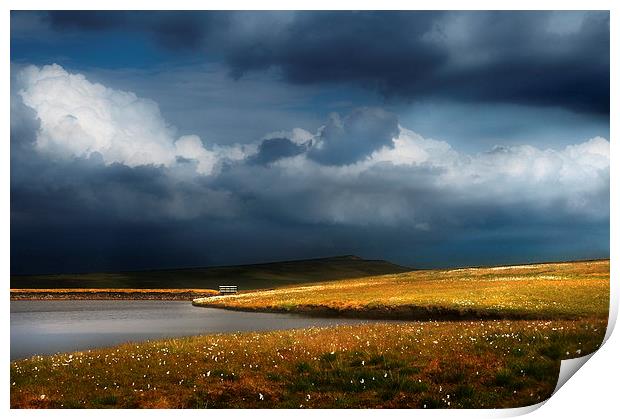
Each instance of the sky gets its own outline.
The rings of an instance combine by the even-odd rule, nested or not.
[[[351,254],[423,268],[598,258],[609,257],[609,12],[421,12],[298,12],[12,11],[11,18],[11,270],[12,274],[106,271],[239,264]]]

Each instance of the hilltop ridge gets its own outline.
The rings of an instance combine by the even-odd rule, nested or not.
[[[412,269],[383,260],[371,260],[352,255],[343,255],[332,257],[225,266],[199,267],[113,272],[31,275],[11,275],[11,288],[31,289],[40,288],[52,289],[63,288],[124,288],[139,289],[154,288],[158,289],[175,288],[184,288],[217,289],[218,285],[230,283],[238,286],[240,290],[268,288],[307,283],[356,278],[373,275],[379,275],[406,272]]]

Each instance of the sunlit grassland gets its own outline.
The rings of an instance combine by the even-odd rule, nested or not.
[[[585,355],[598,347],[605,332],[606,322],[603,318],[577,321],[531,321],[398,322],[254,333],[221,334],[123,345],[112,348],[33,358],[11,363],[11,406],[40,408],[119,407],[171,408],[240,407],[409,407],[423,408],[516,407],[537,403],[549,397],[555,387],[561,359]]]
[[[327,314],[374,318],[419,319],[436,319],[459,318],[568,319],[587,317],[607,317],[609,302],[609,260],[542,264],[485,268],[416,271],[271,290],[246,293],[237,295],[213,297],[195,300],[194,305],[253,311],[299,312],[314,314]]]
[[[365,317],[431,320],[371,323],[362,325],[252,333],[219,334],[121,345],[111,348],[32,358],[11,363],[11,407],[143,407],[150,408],[321,407],[410,407],[423,408],[518,407],[537,403],[549,397],[556,385],[561,359],[583,356],[598,348],[605,334],[609,303],[609,260],[487,268],[417,271],[203,299],[194,302],[199,305],[244,310],[297,312]]]

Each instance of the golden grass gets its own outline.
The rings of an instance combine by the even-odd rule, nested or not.
[[[583,356],[599,348],[605,333],[609,302],[609,260],[484,268],[418,271],[227,296],[208,297],[194,302],[198,305],[244,310],[300,312],[373,317],[479,318],[473,321],[434,321],[396,322],[270,332],[221,334],[123,345],[112,348],[32,358],[11,363],[11,408],[127,407],[158,408],[219,407],[346,407],[489,408],[526,406],[547,399],[555,388],[561,359]]]
[[[609,260],[461,269],[416,271],[397,274],[377,276],[265,291],[252,292],[236,295],[212,297],[194,300],[194,305],[252,311],[272,311],[343,315],[362,317],[425,319],[432,318],[556,318],[607,317],[609,304]]]
[[[418,408],[515,407],[537,403],[549,397],[556,384],[560,359],[581,356],[594,351],[602,341],[606,324],[605,319],[573,321],[503,321],[377,323],[362,325],[251,333],[221,334],[123,345],[112,348],[32,358],[11,363],[11,408],[139,407],[144,408],[247,407],[414,407]]]

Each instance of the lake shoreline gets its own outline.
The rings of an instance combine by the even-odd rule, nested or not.
[[[295,314],[309,317],[332,318],[342,318],[372,320],[432,321],[456,321],[499,320],[580,320],[585,317],[573,315],[565,315],[547,316],[540,314],[525,312],[504,312],[497,310],[492,310],[460,308],[452,308],[437,306],[426,307],[422,306],[409,305],[374,307],[338,308],[322,305],[300,305],[292,307],[256,307],[228,305],[208,302],[209,297],[194,299],[191,304],[198,307],[253,313]],[[586,318],[599,319],[597,315]]]
[[[208,289],[10,289],[10,301],[37,300],[158,300],[181,301],[191,301],[197,298],[202,298],[219,294],[217,291]]]
[[[191,304],[198,306],[250,312],[293,313],[309,316],[322,316],[372,319],[427,320],[532,320],[553,319],[574,320],[582,318],[607,318],[609,305],[609,261],[594,261],[539,265],[518,265],[498,267],[419,271],[297,286],[265,291],[256,291],[240,294],[194,299]]]
[[[213,333],[234,333],[242,331],[261,331],[363,323],[353,319],[325,319],[285,314],[245,313],[194,307],[188,301],[182,300],[14,300],[10,302],[11,312],[11,361],[38,355],[49,355],[61,352],[69,352],[108,347],[126,342],[144,342],[149,340],[202,335]]]

